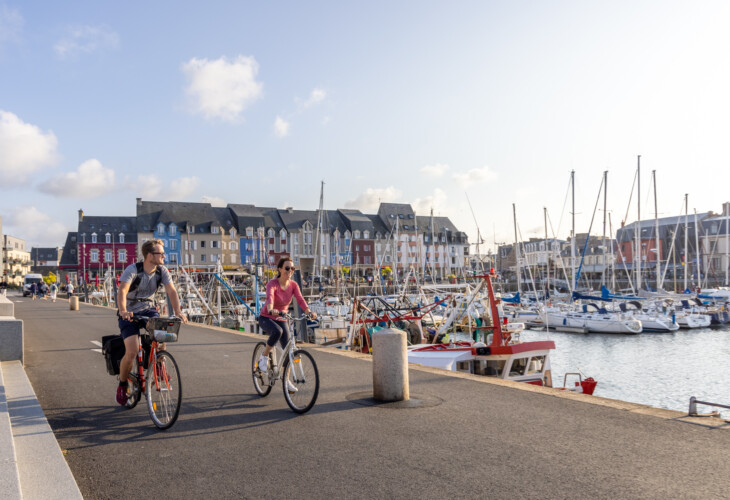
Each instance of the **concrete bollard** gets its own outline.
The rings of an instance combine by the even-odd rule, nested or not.
[[[374,399],[388,402],[409,400],[409,380],[406,341],[406,332],[396,329],[384,329],[373,333],[373,395]]]
[[[79,310],[79,300],[78,296],[71,296],[69,300],[70,306],[70,310]]]

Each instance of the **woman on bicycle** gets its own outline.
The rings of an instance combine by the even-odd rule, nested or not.
[[[311,311],[303,297],[297,283],[291,279],[295,270],[293,262],[289,257],[281,257],[277,264],[277,277],[269,281],[266,286],[266,300],[258,320],[260,326],[269,336],[266,347],[258,362],[258,368],[263,372],[267,372],[268,356],[278,340],[284,349],[289,341],[289,333],[287,321],[281,314],[286,314],[293,298],[295,298],[302,310],[316,319],[316,314]]]

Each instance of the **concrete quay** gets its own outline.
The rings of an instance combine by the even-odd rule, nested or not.
[[[307,345],[319,366],[321,385],[318,402],[308,414],[296,415],[286,405],[279,385],[264,399],[254,393],[250,372],[253,347],[265,337],[194,325],[181,327],[180,341],[168,347],[180,366],[184,399],[180,418],[172,429],[161,433],[153,427],[142,401],[134,410],[125,410],[112,404],[116,379],[107,375],[96,341],[117,329],[113,310],[81,304],[80,311],[68,311],[68,303],[18,301],[15,314],[25,321],[26,372],[85,499],[148,495],[169,497],[266,498],[298,496],[352,498],[720,498],[730,497],[730,465],[726,459],[730,443],[729,425],[721,419],[687,417],[684,413],[462,374],[451,375],[432,369],[409,365],[410,400],[378,405],[372,398],[372,362],[370,356]]]

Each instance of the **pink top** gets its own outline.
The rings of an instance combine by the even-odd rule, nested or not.
[[[266,300],[261,311],[261,315],[267,317],[277,320],[286,321],[282,317],[269,314],[269,310],[268,305],[273,303],[274,310],[287,312],[293,296],[296,299],[303,312],[308,308],[308,306],[302,295],[298,285],[295,281],[290,280],[286,289],[282,289],[278,279],[274,278],[267,283],[266,288]]]

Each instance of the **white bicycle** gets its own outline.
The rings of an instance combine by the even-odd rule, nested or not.
[[[252,361],[252,374],[255,390],[260,396],[265,397],[270,393],[277,380],[283,379],[282,385],[285,399],[290,408],[297,413],[304,413],[310,410],[314,405],[318,396],[319,388],[319,378],[317,366],[311,354],[297,347],[296,338],[292,329],[290,327],[291,337],[283,351],[278,344],[270,351],[268,371],[262,372],[258,366],[258,362],[266,347],[266,342],[259,342],[254,349]],[[282,316],[290,323],[307,318],[307,314],[294,319],[289,313]]]

